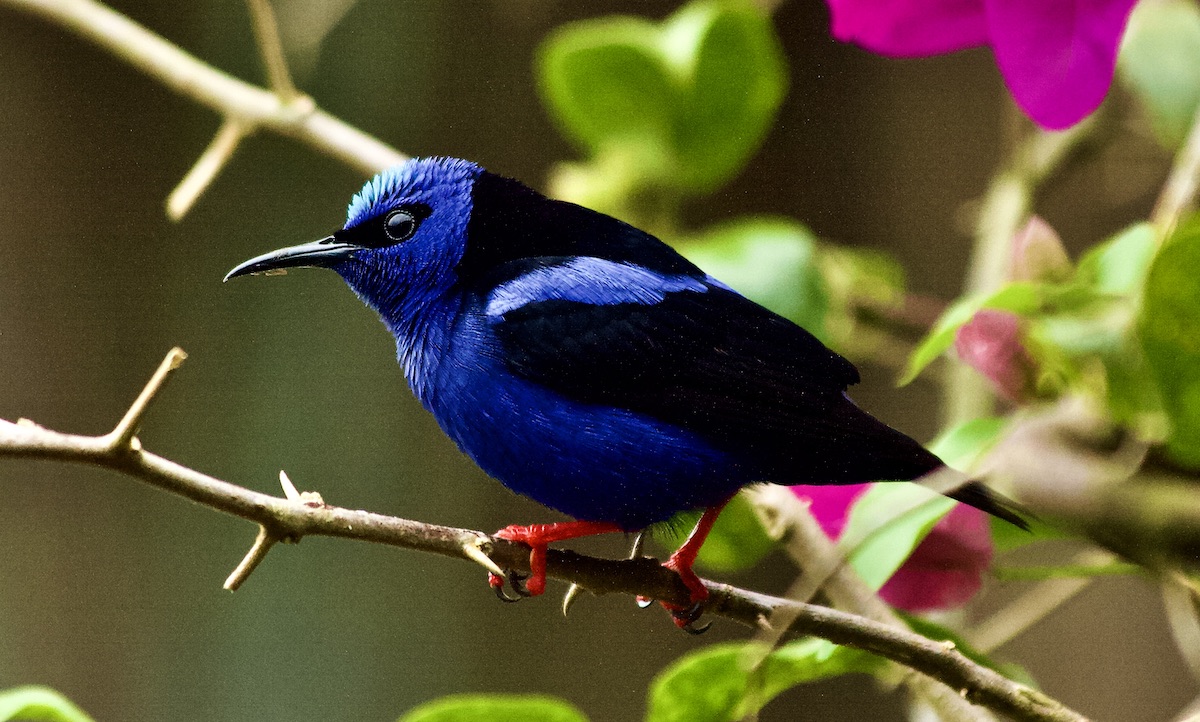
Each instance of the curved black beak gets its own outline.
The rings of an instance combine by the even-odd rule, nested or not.
[[[333,235],[317,241],[280,249],[255,257],[236,266],[225,276],[224,281],[240,276],[266,273],[277,270],[295,267],[330,267],[349,259],[355,251],[360,250],[361,246],[340,242]]]

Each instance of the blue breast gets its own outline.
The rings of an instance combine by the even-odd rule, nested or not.
[[[625,410],[576,402],[510,374],[499,359],[498,346],[482,308],[470,308],[456,317],[452,346],[441,350],[432,386],[422,398],[443,429],[479,466],[511,490],[578,519],[613,522],[632,531],[666,519],[681,510],[715,505],[752,479],[745,478],[736,461],[688,431]]]

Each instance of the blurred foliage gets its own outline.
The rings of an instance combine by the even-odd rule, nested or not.
[[[697,562],[702,568],[722,572],[736,571],[753,567],[775,548],[777,542],[767,534],[750,503],[745,497],[738,495],[733,498],[719,516],[700,551]],[[655,529],[654,540],[660,544],[672,550],[682,545],[700,517],[700,511],[680,513],[669,522]]]
[[[1200,8],[1194,0],[1159,0],[1139,3],[1131,17],[1119,56],[1118,71],[1123,81],[1141,100],[1157,137],[1166,147],[1173,148],[1181,145],[1200,105]]]
[[[1060,281],[1013,281],[986,295],[959,299],[948,308],[911,356],[900,383],[909,383],[953,344],[956,334],[980,309],[996,309],[1011,312],[1027,321],[1026,346],[1040,368],[1037,389],[1043,398],[1054,398],[1069,390],[1093,395],[1108,404],[1117,420],[1133,425],[1147,438],[1160,438],[1162,426],[1159,397],[1148,381],[1133,321],[1143,301],[1142,290],[1147,270],[1157,248],[1155,230],[1146,223],[1137,223],[1085,252],[1073,271]]]
[[[839,545],[852,568],[872,590],[878,591],[905,561],[920,542],[932,529],[958,502],[915,484],[876,484],[866,491],[851,508]]]
[[[617,17],[583,22],[562,27],[545,41],[538,62],[540,87],[552,115],[567,136],[576,142],[592,159],[566,170],[571,196],[588,206],[630,219],[638,200],[649,194],[668,206],[677,196],[710,192],[736,174],[759,146],[774,119],[787,86],[784,56],[768,17],[748,2],[706,1],[689,3],[659,25],[637,17]]]
[[[587,717],[574,706],[560,699],[542,695],[464,694],[445,697],[422,705],[410,711],[400,718],[398,722],[509,722],[516,719],[525,722],[587,722]]]
[[[1166,443],[1167,450],[1179,463],[1200,469],[1200,272],[1200,216],[1195,216],[1177,229],[1154,260],[1146,280],[1137,327],[1141,337],[1147,365],[1158,385],[1160,398],[1171,428]],[[1126,384],[1149,385],[1133,377]]]
[[[867,248],[848,248],[824,242],[818,244],[816,262],[828,292],[828,301],[823,327],[807,328],[820,338],[828,338],[830,346],[853,360],[879,359],[881,351],[892,346],[891,330],[873,322],[871,318],[880,318],[905,305],[907,279],[904,270],[897,260],[885,252]]]
[[[903,386],[911,383],[928,365],[952,347],[958,330],[972,319],[979,310],[988,309],[1009,311],[1025,317],[1042,307],[1041,286],[1028,282],[1013,282],[993,292],[977,296],[961,298],[948,307],[929,333],[909,358],[905,371],[898,383]]]
[[[11,720],[44,720],[50,722],[92,722],[92,718],[73,703],[55,690],[41,686],[23,686],[0,691],[0,722],[7,722]]]
[[[849,673],[874,673],[886,666],[884,660],[869,653],[832,644],[824,640],[804,639],[781,646],[763,657],[764,645],[752,642],[714,645],[686,655],[661,673],[651,686],[646,722],[727,722],[751,715],[783,691],[800,684]]]

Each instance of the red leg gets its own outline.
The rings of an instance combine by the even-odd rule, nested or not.
[[[510,541],[524,543],[531,547],[530,565],[531,575],[526,584],[527,591],[533,596],[541,595],[545,591],[547,547],[549,543],[587,536],[626,531],[614,523],[605,522],[575,521],[569,522],[525,526],[511,525],[497,532],[494,536]],[[488,582],[494,587],[503,586],[504,580],[491,573]]]
[[[690,600],[693,607],[708,598],[708,592],[692,568],[700,550],[719,515],[732,497],[705,510],[688,538],[681,547],[670,556],[663,566],[678,573],[683,582],[691,592]],[[663,606],[672,613],[678,626],[685,628],[695,620],[687,614],[689,608],[664,602]]]

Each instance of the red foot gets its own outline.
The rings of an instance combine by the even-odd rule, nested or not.
[[[717,518],[730,499],[727,499],[719,504],[706,509],[686,541],[662,566],[676,572],[690,592],[690,605],[683,606],[661,601],[662,606],[671,613],[676,625],[691,632],[691,626],[700,615],[700,605],[710,594],[692,568],[700,550],[711,530]]]
[[[613,523],[603,522],[576,521],[548,524],[541,524],[526,526],[511,525],[495,533],[496,537],[510,541],[523,543],[531,547],[530,564],[531,575],[525,586],[531,596],[541,595],[545,591],[546,577],[546,561],[548,544],[560,541],[587,536],[626,531]],[[494,588],[502,586],[505,580],[489,573],[489,584]]]

